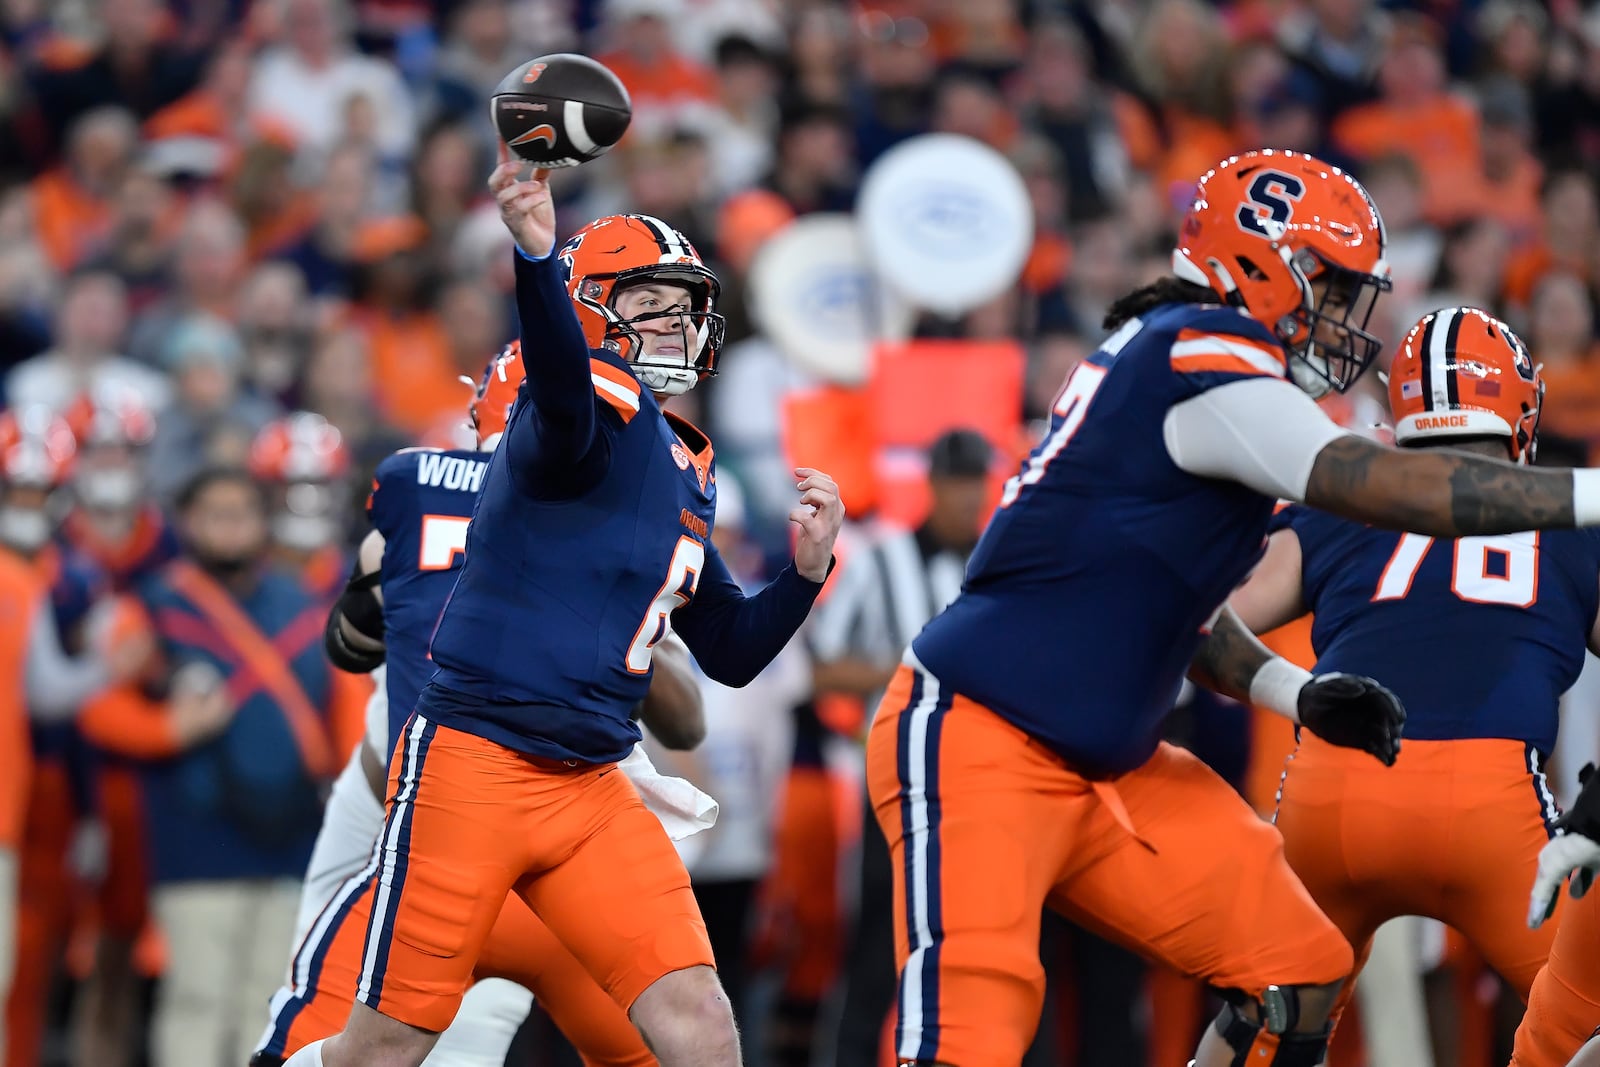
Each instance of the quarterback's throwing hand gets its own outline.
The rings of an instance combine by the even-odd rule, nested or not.
[[[1394,764],[1398,754],[1405,717],[1403,705],[1391,691],[1371,678],[1336,672],[1316,676],[1301,689],[1298,696],[1298,710],[1300,723],[1328,743],[1367,751],[1389,767]]]
[[[797,486],[802,495],[800,502],[789,514],[789,520],[800,528],[795,553],[796,570],[805,578],[820,583],[826,579],[831,561],[833,547],[844,518],[844,509],[836,482],[825,473],[811,468],[795,468],[795,475],[801,479]]]
[[[537,259],[550,254],[554,247],[556,228],[554,208],[548,182],[548,170],[536,169],[529,180],[519,180],[519,175],[528,164],[512,159],[503,142],[499,149],[499,164],[490,176],[488,184],[496,199],[502,220],[523,252]]]

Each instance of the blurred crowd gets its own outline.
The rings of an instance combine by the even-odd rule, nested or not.
[[[1385,214],[1395,283],[1372,328],[1393,344],[1424,310],[1461,302],[1491,309],[1521,330],[1548,382],[1541,460],[1600,462],[1600,3],[1530,0],[392,0],[0,0],[0,563],[0,656],[0,679],[31,738],[2,746],[0,883],[17,886],[15,942],[6,941],[5,1067],[243,1067],[243,1060],[181,1051],[196,1030],[247,1053],[289,950],[296,886],[314,828],[319,781],[357,738],[369,683],[320,661],[320,619],[346,578],[373,466],[398,446],[459,444],[470,380],[516,331],[509,239],[484,188],[497,148],[486,101],[502,75],[536,54],[571,50],[597,56],[622,77],[635,105],[631,131],[609,155],[554,179],[564,228],[619,209],[656,214],[685,232],[721,275],[729,341],[719,377],[674,404],[719,442],[724,556],[753,585],[784,551],[783,422],[784,398],[817,384],[761,336],[744,298],[763,243],[800,215],[852,211],[863,173],[892,146],[927,131],[970,135],[1007,157],[1024,179],[1036,221],[1031,251],[1015,287],[958,319],[921,314],[917,337],[1006,342],[1024,363],[1018,436],[1043,417],[1064,374],[1096,346],[1109,302],[1166,271],[1175,228],[1201,172],[1229,153],[1259,146],[1309,150],[1358,174]],[[690,864],[756,1064],[874,1064],[892,993],[882,868],[859,792],[861,727],[909,635],[953,594],[993,483],[1015,444],[959,431],[926,440],[928,520],[906,530],[857,514],[850,550],[809,634],[748,691],[706,689],[711,739],[677,768],[720,798],[724,818]],[[1181,1063],[1206,1012],[1200,991],[1062,923],[1046,930],[1051,1002],[1031,1063],[1099,1067]],[[1491,978],[1442,931],[1427,959],[1439,1067],[1503,1064],[1507,1020]],[[1177,733],[1266,811],[1284,744],[1237,707],[1199,695],[1175,719]],[[1383,420],[1376,373],[1335,406],[1351,426]],[[569,1062],[536,1016],[517,1064]],[[1363,1063],[1359,1018],[1344,1028],[1334,1064]],[[244,789],[284,798],[265,819],[240,810]],[[1600,755],[1600,731],[1577,729],[1577,758]]]

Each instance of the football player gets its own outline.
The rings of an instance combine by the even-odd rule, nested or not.
[[[1283,861],[1282,840],[1216,774],[1159,738],[1184,676],[1292,718],[1326,741],[1394,761],[1404,716],[1398,701],[1370,679],[1341,673],[1312,674],[1268,653],[1223,604],[1258,559],[1277,499],[1291,499],[1374,524],[1448,538],[1600,523],[1600,471],[1537,470],[1459,451],[1395,449],[1338,428],[1312,398],[1351,386],[1381,347],[1365,328],[1377,298],[1390,287],[1382,221],[1366,190],[1340,170],[1298,152],[1258,151],[1227,159],[1203,177],[1183,223],[1170,275],[1114,303],[1107,315],[1108,339],[1066,379],[1045,437],[1010,482],[970,562],[962,595],[918,635],[879,709],[868,743],[868,788],[895,859],[900,995],[896,1044],[901,1063],[1014,1067],[1037,1026],[1044,978],[1036,953],[1043,905],[1224,991],[1227,1004],[1197,1050],[1198,1067],[1313,1067],[1326,1051],[1329,1013],[1353,963],[1351,948]]]
[[[1590,764],[1580,775],[1584,786],[1570,808],[1557,822],[1558,834],[1545,845],[1538,858],[1536,877],[1529,904],[1528,925],[1537,927],[1554,914],[1562,883],[1569,880],[1574,901],[1565,904],[1547,962],[1534,979],[1526,1011],[1516,1034],[1511,1067],[1562,1067],[1571,1061],[1571,1067],[1600,1067],[1600,969],[1596,968],[1596,947],[1600,945],[1600,893],[1589,892],[1600,869],[1600,776]]]
[[[823,472],[799,469],[795,559],[764,590],[746,598],[709,540],[716,501],[710,440],[660,405],[713,371],[724,328],[715,306],[720,284],[682,234],[648,215],[613,215],[586,225],[558,249],[547,172],[524,179],[503,153],[489,182],[515,244],[516,289],[527,373],[500,446],[487,466],[458,581],[432,639],[434,672],[392,760],[380,883],[356,1005],[343,1033],[298,1053],[291,1065],[416,1067],[455,1013],[499,905],[513,888],[633,1020],[664,1067],[734,1067],[739,1044],[686,871],[665,832],[615,766],[641,738],[630,712],[649,684],[653,651],[671,625],[711,678],[737,687],[752,680],[794,636],[823,585],[843,515],[836,485]]]
[[[487,458],[498,444],[524,371],[518,345],[513,345],[488,365],[469,410],[477,449],[405,448],[378,467],[369,506],[372,525],[349,583],[328,619],[324,640],[333,663],[346,670],[379,674],[380,690],[369,705],[367,733],[334,786],[307,875],[288,985],[277,996],[252,1067],[276,1065],[309,1042],[336,1033],[350,1012],[371,905],[369,860],[383,823],[384,770],[390,737],[398,737],[431,668],[427,646],[436,620],[454,584]],[[426,1062],[444,1067],[499,1067],[537,992],[547,1011],[590,1063],[621,1066],[654,1063],[626,1016],[519,900],[511,896],[474,975],[479,978]],[[703,733],[699,696],[685,659],[664,655],[641,710],[648,725],[669,743],[691,747]],[[641,749],[621,765],[659,816],[681,837],[700,828],[712,801],[680,781],[658,776]]]
[[[1556,530],[1446,539],[1389,531],[1295,505],[1275,515],[1265,558],[1229,603],[1244,625],[1260,634],[1312,612],[1316,669],[1371,675],[1387,683],[1406,706],[1405,749],[1392,769],[1305,733],[1283,774],[1276,817],[1288,861],[1318,905],[1354,947],[1358,974],[1380,924],[1405,914],[1433,917],[1460,931],[1523,999],[1549,953],[1555,927],[1528,929],[1521,890],[1559,814],[1542,769],[1557,736],[1559,696],[1576,681],[1588,647],[1600,649],[1600,530]],[[1388,379],[1395,442],[1403,448],[1453,448],[1524,465],[1533,460],[1545,386],[1522,340],[1504,323],[1475,308],[1455,307],[1429,313],[1410,330],[1396,357]]]

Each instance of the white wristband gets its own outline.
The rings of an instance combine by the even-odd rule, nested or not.
[[[1595,526],[1600,525],[1600,469],[1574,469],[1573,474],[1573,499],[1575,524],[1580,527]]]
[[[1313,677],[1311,673],[1281,657],[1274,657],[1259,669],[1251,682],[1249,693],[1250,702],[1298,723],[1298,697],[1301,690]]]

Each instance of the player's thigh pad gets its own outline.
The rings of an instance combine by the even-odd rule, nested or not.
[[[503,905],[507,892],[531,863],[536,788],[530,781],[527,761],[515,753],[470,734],[439,726],[419,715],[409,721],[392,757],[385,824],[374,857],[372,903],[356,996],[365,1005],[408,1024],[437,1032],[446,1028],[471,980],[478,953]]]
[[[1512,1067],[1565,1067],[1600,1022],[1600,954],[1595,951],[1600,942],[1600,891],[1592,890],[1583,899],[1566,902],[1548,962],[1534,980],[1526,1012],[1516,1034]],[[1527,887],[1520,895],[1526,901]]]
[[[562,837],[581,842],[568,853],[518,884],[518,894],[625,1011],[646,988],[668,973],[699,965],[715,966],[709,940],[685,868],[659,820],[646,809],[627,777],[613,766],[576,776],[560,786],[560,807],[551,814],[563,821]]]
[[[466,1014],[476,991],[493,982],[529,991],[590,1067],[651,1067],[655,1062],[623,1008],[605,991],[518,895],[511,895],[480,953],[477,977],[490,979],[474,986],[446,1038],[467,1024]]]
[[[1037,1028],[1045,983],[1038,955],[1040,913],[1050,886],[1057,881],[1071,851],[1085,842],[1078,832],[1097,806],[1090,786],[1020,730],[974,702],[943,692],[936,677],[902,666],[881,702],[869,737],[867,775],[874,812],[888,842],[895,888],[893,917],[900,979],[895,1048],[900,1059],[958,1064],[962,1067],[1015,1067]]]
[[[1317,906],[1285,860],[1279,832],[1256,815],[1231,787],[1190,753],[1164,743],[1144,766],[1115,779],[1109,786],[1124,806],[1133,832],[1121,827],[1117,846],[1073,874],[1052,897],[1052,904],[1088,927],[1154,955],[1186,974],[1259,997],[1269,985],[1322,985],[1345,979],[1354,964],[1350,945]],[[1103,825],[1120,822],[1107,804],[1100,817]]]

